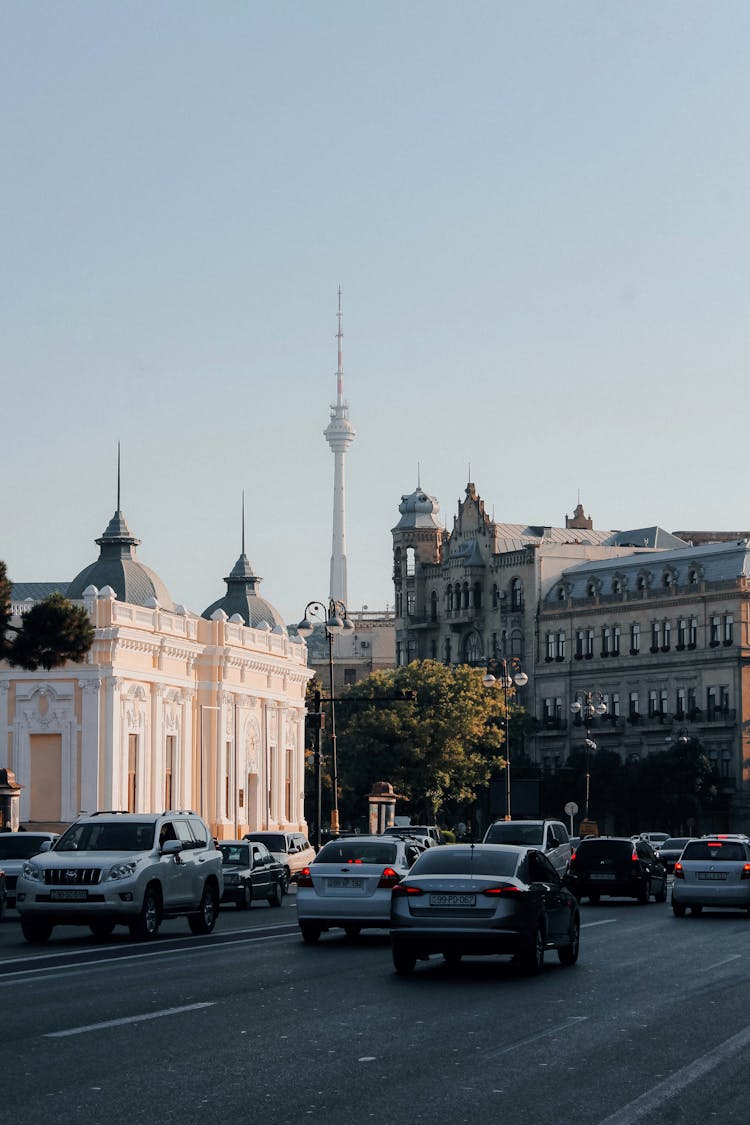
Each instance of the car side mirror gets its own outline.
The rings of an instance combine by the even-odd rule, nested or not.
[[[549,838],[549,848],[555,848],[561,846],[561,842],[556,836],[552,835]]]
[[[172,839],[164,841],[161,847],[161,854],[170,856],[178,854],[183,848],[183,843],[179,840]]]
[[[41,854],[43,852],[48,852],[52,847],[52,841],[46,840],[42,842],[39,850]]]

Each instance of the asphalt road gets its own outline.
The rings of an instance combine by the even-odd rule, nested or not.
[[[293,894],[278,911],[259,904],[246,914],[227,908],[210,937],[192,937],[183,919],[165,924],[157,941],[133,945],[125,930],[107,943],[96,942],[82,930],[57,929],[46,948],[25,944],[14,911],[0,923],[0,1054],[3,1084],[0,1119],[17,1125],[223,1122],[298,1123],[306,1120],[331,1125],[501,1122],[505,1125],[633,1125],[638,1122],[661,1125],[745,1125],[750,1120],[745,1063],[750,1042],[750,916],[714,912],[677,920],[667,905],[603,901],[597,908],[585,905],[579,966],[563,970],[552,953],[540,978],[520,979],[505,960],[470,960],[450,969],[436,957],[405,978],[393,974],[387,935],[373,932],[350,942],[337,932],[308,948],[298,938]]]

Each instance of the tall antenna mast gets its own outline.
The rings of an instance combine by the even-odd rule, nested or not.
[[[338,305],[337,320],[338,324],[337,333],[337,348],[338,354],[337,377],[337,406],[341,406],[343,402],[343,348],[342,309],[342,291],[339,285],[338,292]]]
[[[330,420],[324,435],[334,455],[334,484],[332,546],[330,573],[330,598],[346,604],[348,599],[347,561],[346,554],[345,483],[345,454],[357,435],[349,419],[348,405],[343,394],[343,355],[342,294],[340,285],[338,289],[337,338],[338,363],[337,368],[337,399],[330,409]]]
[[[118,439],[117,466],[117,511],[121,511],[121,451],[120,442]]]

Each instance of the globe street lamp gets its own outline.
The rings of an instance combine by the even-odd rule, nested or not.
[[[503,690],[505,742],[504,751],[506,762],[506,811],[504,819],[507,821],[511,820],[511,775],[509,729],[508,692],[515,686],[520,688],[526,685],[528,681],[528,675],[522,670],[521,661],[517,657],[505,658],[488,660],[488,670],[481,683],[488,689],[499,683]],[[496,677],[493,673],[493,669],[500,674]]]
[[[594,718],[604,716],[607,712],[607,707],[602,692],[581,690],[574,693],[574,701],[570,706],[570,710],[574,717],[582,720],[585,726],[586,736],[584,744],[586,751],[586,768],[585,779],[586,783],[584,820],[589,820],[590,776],[589,756],[591,751],[596,751],[597,747],[595,742],[590,737],[590,726]]]
[[[346,608],[343,602],[330,598],[327,604],[319,601],[311,601],[306,605],[302,621],[297,626],[297,632],[306,639],[314,629],[315,619],[323,623],[328,643],[329,687],[329,697],[331,720],[332,802],[331,819],[331,833],[337,835],[339,831],[337,754],[335,715],[335,699],[333,665],[333,637],[341,633],[354,631],[355,626],[347,616]],[[316,790],[318,806],[318,835],[320,832],[321,805],[320,800],[320,756],[319,751],[316,756]]]

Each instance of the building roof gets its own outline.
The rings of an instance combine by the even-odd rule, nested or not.
[[[504,523],[494,523],[494,534],[497,554],[520,549],[530,545],[552,544],[561,545],[616,546],[648,547],[662,549],[686,547],[687,543],[656,525],[638,529],[622,531],[569,528],[538,525],[528,525]]]
[[[107,586],[111,587],[119,600],[130,604],[144,606],[155,599],[161,607],[171,611],[174,607],[170,594],[159,576],[136,558],[136,548],[141,541],[131,534],[122,511],[117,509],[102,536],[95,541],[100,547],[100,557],[81,571],[67,587],[66,596],[73,600],[81,600],[86,589],[91,586],[101,589]]]
[[[229,618],[239,614],[247,627],[258,628],[265,623],[270,629],[279,628],[286,634],[286,627],[280,614],[271,604],[257,594],[257,588],[262,579],[255,574],[243,549],[229,576],[224,579],[227,585],[227,590],[223,597],[215,601],[204,610],[202,617],[210,619],[217,610],[222,610]]]
[[[13,604],[22,602],[27,600],[40,601],[55,593],[65,593],[69,585],[68,580],[58,582],[29,582],[11,583],[11,600]]]
[[[404,530],[422,528],[443,529],[437,517],[440,507],[436,498],[429,495],[418,485],[413,493],[402,495],[399,511],[401,515],[399,522],[393,530]]]

